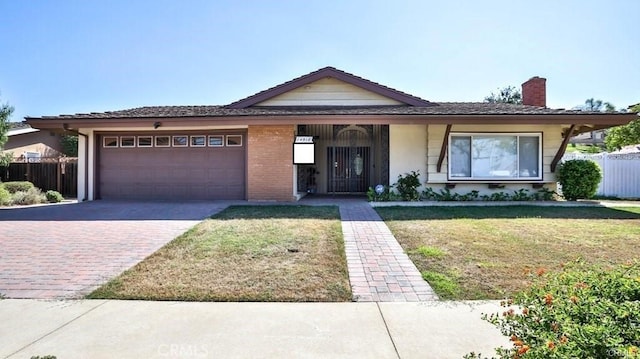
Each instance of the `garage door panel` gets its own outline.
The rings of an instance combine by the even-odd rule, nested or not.
[[[199,147],[137,148],[108,148],[100,147],[99,178],[99,191],[101,198],[144,199],[245,199],[246,147]],[[103,143],[100,138],[98,143]]]

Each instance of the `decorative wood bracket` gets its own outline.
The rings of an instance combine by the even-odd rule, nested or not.
[[[448,148],[448,139],[451,129],[452,125],[448,124],[446,128],[444,137],[442,145],[437,164],[437,172],[441,172],[441,168]]]
[[[573,132],[576,126],[575,124],[572,124],[566,133],[561,145],[551,163],[550,168],[551,172],[555,172],[557,166],[565,152],[569,141],[573,134]]]

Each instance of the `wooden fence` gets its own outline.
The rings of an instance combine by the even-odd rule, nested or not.
[[[640,198],[640,154],[636,153],[632,154],[610,154],[606,153],[594,154],[583,154],[571,153],[565,155],[562,160],[581,159],[588,159],[592,160],[598,164],[602,170],[603,174],[603,178],[597,190],[597,195],[624,198],[631,198],[636,199]]]
[[[77,167],[77,158],[62,157],[60,158],[40,158],[38,162],[13,162],[7,167],[0,167],[0,180],[4,182],[11,181],[29,181],[44,192],[48,190],[56,190],[66,197],[77,197],[77,178],[78,174]]]

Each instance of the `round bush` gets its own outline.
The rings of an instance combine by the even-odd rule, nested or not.
[[[602,178],[601,170],[597,164],[590,160],[575,159],[566,161],[559,166],[557,173],[557,179],[562,188],[562,195],[568,200],[573,201],[580,199],[590,198],[595,195],[599,184]]]
[[[64,198],[59,192],[52,190],[50,190],[45,193],[48,202],[53,203],[58,203],[63,201],[65,199]]]

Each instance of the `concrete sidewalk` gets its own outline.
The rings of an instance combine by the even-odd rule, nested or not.
[[[481,320],[481,313],[501,312],[498,302],[345,303],[220,303],[89,300],[68,301],[8,300],[0,300],[0,358],[29,358],[33,356],[56,355],[59,359],[76,358],[374,358],[458,358],[471,351],[493,354],[492,348],[509,343],[495,327]]]

